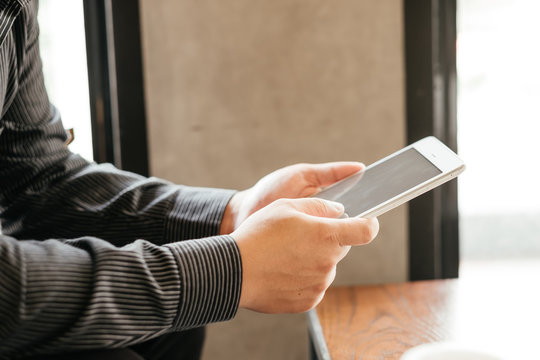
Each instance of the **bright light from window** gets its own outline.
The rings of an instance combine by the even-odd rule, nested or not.
[[[540,256],[540,140],[540,47],[537,42],[540,37],[540,23],[536,20],[540,12],[540,2],[533,0],[460,0],[458,4],[458,132],[458,145],[460,154],[467,165],[467,171],[460,177],[459,196],[463,255],[475,257],[506,257]]]
[[[71,151],[78,153],[89,160],[93,159],[87,68],[83,5],[83,1],[65,0],[41,0],[39,4],[40,44],[46,87],[51,101],[60,111],[65,128],[73,128],[75,133],[75,139],[70,146]]]

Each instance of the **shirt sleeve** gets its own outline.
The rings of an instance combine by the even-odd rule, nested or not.
[[[184,329],[233,318],[238,305],[241,276],[241,266],[235,241],[227,235],[173,243],[163,246],[140,240],[120,248],[100,239],[87,237],[72,240],[18,241],[10,237],[0,235],[0,358],[12,358],[31,355],[74,351],[84,349],[125,347],[171,331]]]
[[[242,279],[240,254],[233,237],[217,235],[224,211],[233,191],[178,186],[156,178],[146,178],[105,165],[92,164],[69,152],[65,145],[66,136],[58,113],[50,104],[44,86],[37,38],[36,7],[33,1],[16,19],[12,36],[6,36],[0,50],[9,68],[6,95],[2,107],[0,142],[0,219],[4,235],[0,235],[0,358],[88,348],[121,347],[140,342],[168,331],[183,329],[232,318],[238,306]]]

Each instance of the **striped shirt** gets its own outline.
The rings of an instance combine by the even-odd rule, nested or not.
[[[225,208],[233,191],[179,186],[155,178],[146,178],[119,170],[108,164],[93,164],[70,152],[64,145],[66,138],[58,111],[50,105],[44,86],[38,43],[37,5],[34,1],[0,0],[0,220],[3,232],[0,236],[0,359],[99,348],[126,347],[168,332],[186,329],[232,318],[237,311],[241,287],[242,271],[239,249],[231,236],[217,236]]]

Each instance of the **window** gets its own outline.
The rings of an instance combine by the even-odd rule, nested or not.
[[[457,52],[458,86],[458,144],[460,155],[469,167],[460,178],[459,193],[462,262],[465,276],[470,265],[488,260],[492,262],[498,260],[518,260],[522,264],[528,259],[540,259],[540,143],[539,139],[540,129],[540,48],[537,44],[540,36],[540,23],[536,20],[540,10],[540,2],[532,0],[460,0],[458,4],[458,43]]]
[[[93,156],[87,69],[84,18],[82,0],[41,0],[39,4],[40,44],[46,87],[51,101],[59,110],[62,116],[63,123],[66,128],[74,128],[75,138],[70,147],[72,151],[80,154],[87,159],[92,160]]]

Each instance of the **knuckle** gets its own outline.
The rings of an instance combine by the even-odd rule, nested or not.
[[[279,212],[280,216],[287,217],[292,217],[295,212],[297,206],[296,205],[292,199],[285,198],[282,198],[275,200],[273,204],[276,208],[277,211]]]
[[[302,313],[306,312],[314,308],[313,303],[309,301],[306,301],[299,305],[297,312]]]
[[[312,173],[313,165],[308,163],[302,162],[303,163],[298,163],[292,166],[294,170],[296,175],[298,175],[298,179],[302,181],[305,181],[309,179],[305,179]]]
[[[294,184],[302,184],[304,181],[304,176],[302,173],[302,169],[300,166],[296,165],[292,165],[290,168],[291,173],[289,177],[288,181]]]
[[[275,199],[274,204],[277,206],[281,206],[279,207],[286,206],[290,206],[291,204],[290,200],[289,199],[281,198],[276,200]]]
[[[306,312],[316,307],[324,297],[325,293],[329,286],[328,277],[326,277],[315,284],[313,284],[307,288],[304,289],[301,296],[294,303],[291,310],[296,313]]]
[[[332,270],[335,266],[335,262],[331,258],[327,256],[327,257],[319,262],[316,271],[324,276],[325,276],[332,271]]]
[[[299,313],[303,313],[313,309],[317,306],[320,301],[321,300],[315,297],[313,298],[307,299],[299,303],[296,307],[295,312]]]
[[[311,310],[313,305],[313,300],[311,299],[302,299],[300,300],[295,302],[291,309],[293,313],[302,313]]]
[[[313,290],[317,298],[318,295],[319,296],[325,292],[329,286],[327,278],[324,278],[323,280],[315,285],[314,284]]]
[[[334,230],[331,230],[328,234],[328,239],[331,244],[337,245],[341,245],[341,237],[340,233]]]
[[[308,311],[315,308],[322,300],[325,294],[326,288],[325,291],[322,292],[312,299],[312,300],[308,305],[310,306],[305,310]]]
[[[318,233],[320,234],[320,238],[327,244],[331,246],[341,245],[341,239],[342,237],[340,228],[323,222],[318,223]]]
[[[335,278],[336,274],[336,267],[335,265],[327,276],[325,280],[325,291],[328,289],[333,282]]]
[[[327,205],[325,201],[321,199],[315,198],[313,198],[312,201],[312,205],[315,210],[317,210],[318,213],[326,213],[327,211]]]
[[[305,312],[309,311],[313,309],[317,306],[320,301],[314,301],[310,303],[306,306],[306,307],[303,312]]]

